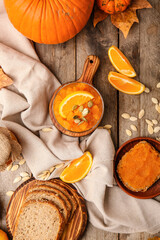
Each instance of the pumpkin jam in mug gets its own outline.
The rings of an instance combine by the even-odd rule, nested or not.
[[[86,131],[94,127],[95,127],[95,125],[99,123],[102,116],[103,109],[103,105],[101,97],[98,92],[98,91],[93,88],[93,87],[86,83],[70,83],[59,90],[54,100],[53,108],[55,117],[61,126],[68,130],[75,132],[81,132]]]

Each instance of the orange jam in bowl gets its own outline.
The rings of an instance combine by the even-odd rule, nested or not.
[[[104,109],[102,97],[101,96],[97,90],[89,84],[85,83],[80,83],[76,82],[78,83],[70,83],[63,86],[65,87],[60,88],[55,97],[53,102],[53,106],[52,106],[55,119],[63,128],[72,132],[84,132],[93,129],[93,130],[97,127],[100,122],[102,118]]]

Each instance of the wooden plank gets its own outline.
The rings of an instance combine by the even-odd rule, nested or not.
[[[26,162],[25,164],[20,166],[19,169],[13,172],[9,171],[4,171],[0,173],[0,183],[1,181],[0,188],[0,228],[6,231],[7,233],[6,220],[6,211],[7,207],[10,197],[9,198],[6,194],[6,192],[11,191],[9,190],[15,191],[15,189],[23,182],[21,181],[17,183],[13,183],[14,179],[18,176],[20,175],[20,173],[25,171],[29,173],[30,173],[29,167],[28,169]]]
[[[148,238],[154,237],[150,234],[146,233],[134,233],[132,234],[121,234],[120,236],[120,240],[148,240]]]
[[[75,80],[75,39],[72,39],[62,44],[54,45],[35,44],[36,51],[42,63],[44,63],[52,72],[58,79],[61,83],[64,83]]]
[[[120,93],[119,96],[119,139],[120,145],[127,140],[134,137],[139,136],[148,136],[153,138],[157,138],[158,134],[149,135],[147,128],[147,125],[145,121],[146,118],[151,120],[156,119],[160,121],[160,115],[156,111],[153,104],[151,100],[152,97],[159,98],[160,94],[159,90],[155,87],[158,81],[159,81],[158,77],[160,62],[159,56],[160,52],[157,47],[159,43],[160,32],[158,27],[159,25],[159,16],[158,12],[160,9],[159,1],[150,0],[150,2],[154,8],[152,9],[147,9],[139,11],[138,14],[140,21],[139,25],[135,24],[132,28],[126,41],[120,33],[120,49],[124,52],[131,62],[137,73],[136,79],[143,83],[152,90],[150,94],[144,93],[138,96],[132,96]],[[147,240],[148,238],[153,236],[147,233],[137,233],[133,234],[120,234],[119,237],[120,240]],[[122,119],[121,114],[125,112],[137,117],[139,112],[141,109],[145,109],[145,114],[144,118],[135,122],[130,122],[132,121]],[[130,137],[128,137],[125,132],[126,128],[130,129],[130,124],[135,124],[139,130]]]
[[[83,237],[82,236],[82,240],[118,240],[118,234],[115,234],[104,231],[101,231],[97,229],[90,224],[89,224],[85,233]]]
[[[113,44],[117,46],[118,40],[117,31],[112,25],[109,17],[105,21],[101,23],[95,28],[92,25],[91,20],[78,36],[77,34],[76,41],[76,78],[78,79],[81,75],[83,68],[84,62],[88,55],[97,55],[100,59],[100,66],[94,78],[94,86],[98,89],[102,96],[104,100],[105,107],[105,111],[103,119],[101,125],[110,124],[113,126],[112,135],[114,139],[114,143],[117,144],[117,94],[116,90],[112,88],[108,82],[107,78],[109,71],[112,67],[109,61],[107,52],[109,47]],[[111,240],[109,239],[114,239],[114,240],[118,239],[118,234],[110,233],[94,228],[91,224],[89,224],[86,232],[82,240],[95,240],[99,239],[101,240],[106,239]]]
[[[98,24],[96,28],[94,28],[91,21],[88,24],[82,31],[81,33],[77,35],[76,41],[77,45],[76,52],[77,52],[76,56],[77,62],[77,78],[79,78],[82,72],[85,59],[89,55],[97,55],[100,59],[100,65],[94,79],[93,84],[100,92],[103,98],[105,107],[104,112],[104,116],[102,120],[101,125],[110,124],[113,126],[112,131],[112,135],[115,145],[117,145],[117,91],[109,84],[108,79],[108,75],[109,71],[113,70],[113,67],[110,62],[108,56],[108,50],[111,45],[118,45],[118,39],[117,30],[111,23],[110,16],[106,20]]]

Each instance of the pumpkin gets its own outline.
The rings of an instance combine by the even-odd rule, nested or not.
[[[114,14],[116,13],[125,11],[128,6],[130,5],[132,0],[97,0],[97,4],[100,9],[109,14]]]
[[[6,10],[9,18],[11,22],[17,30],[30,39],[36,42],[40,43],[51,44],[55,44],[64,42],[74,37],[86,24],[91,14],[94,4],[94,0],[40,0],[4,0]]]

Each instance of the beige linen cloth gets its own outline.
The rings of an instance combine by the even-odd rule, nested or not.
[[[107,130],[98,129],[80,143],[78,138],[73,138],[63,135],[53,126],[48,113],[48,105],[54,91],[60,84],[55,77],[44,65],[40,63],[36,54],[30,41],[28,40],[15,30],[9,21],[5,12],[2,0],[0,0],[0,65],[4,70],[14,81],[14,85],[0,90],[0,126],[7,127],[16,134],[23,148],[23,154],[31,171],[35,178],[41,172],[51,167],[56,164],[79,157],[87,150],[91,152],[93,156],[93,166],[86,178],[75,184],[79,192],[86,200],[90,222],[96,227],[107,231],[123,233],[140,232],[145,232],[155,233],[160,230],[160,205],[158,201],[150,199],[148,200],[141,200],[133,198],[124,193],[119,187],[113,185],[113,170],[112,172],[114,153],[114,147],[110,135]],[[46,127],[51,127],[52,131],[47,133],[40,131]],[[60,170],[51,175],[51,178],[59,176]]]

